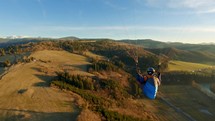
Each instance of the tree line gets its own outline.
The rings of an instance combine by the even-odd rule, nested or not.
[[[199,83],[211,83],[215,82],[215,76],[212,74],[197,73],[189,72],[167,72],[169,73],[164,73],[162,76],[162,81],[163,79],[162,83],[165,84],[191,84],[193,80],[194,81],[195,81]]]
[[[72,86],[76,87],[80,89],[93,90],[94,90],[94,80],[92,78],[84,76],[78,75],[71,75],[67,72],[65,71],[63,72],[56,72],[57,76],[57,81],[61,81],[67,84],[74,85]]]

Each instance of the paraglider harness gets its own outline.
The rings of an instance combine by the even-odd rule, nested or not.
[[[155,99],[158,88],[158,85],[160,85],[160,74],[161,73],[157,72],[157,76],[154,72],[155,72],[154,68],[152,72],[148,72],[148,75],[142,76],[139,69],[138,65],[136,63],[137,75],[137,80],[141,85],[141,89],[143,90],[143,94],[149,98],[150,99]]]
[[[139,65],[138,67],[138,62],[136,62],[136,70],[137,74],[141,77],[139,78],[143,78],[145,80],[139,81],[139,82],[144,85],[147,81],[151,84],[154,85],[154,77],[159,79],[160,84],[161,82],[161,74],[159,70],[160,70],[160,65],[158,65],[157,69],[158,71],[156,73],[152,72],[153,73],[147,72],[149,74],[147,75],[142,76],[140,70]],[[136,80],[140,80],[142,79],[138,79]]]

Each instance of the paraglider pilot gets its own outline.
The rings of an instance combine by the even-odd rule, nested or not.
[[[139,83],[140,83],[143,94],[150,99],[155,99],[156,97],[156,96],[158,89],[159,84],[160,86],[161,80],[161,76],[160,72],[157,72],[157,74],[155,73],[155,69],[151,67],[150,66],[147,70],[147,75],[143,75],[140,73],[140,69],[138,67],[138,61],[136,61],[136,66],[137,76],[136,78]]]

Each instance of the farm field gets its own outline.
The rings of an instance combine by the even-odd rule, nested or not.
[[[196,63],[186,62],[182,61],[178,61],[174,60],[175,61],[170,61],[168,65],[168,71],[195,71],[201,69],[199,70],[207,68],[213,68],[211,67],[213,66],[204,64]]]

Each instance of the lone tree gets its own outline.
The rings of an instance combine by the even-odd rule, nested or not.
[[[5,50],[2,48],[0,48],[0,56],[4,56],[5,54]]]
[[[9,67],[11,64],[9,60],[6,60],[4,63],[5,67]]]

